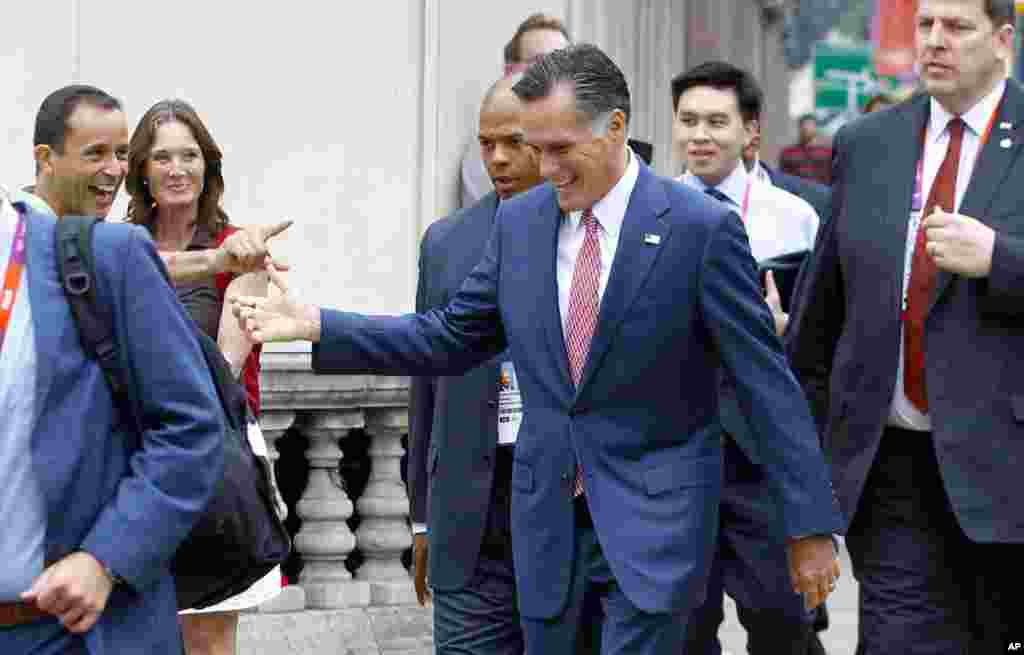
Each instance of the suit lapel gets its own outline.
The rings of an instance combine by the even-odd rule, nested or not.
[[[35,410],[37,419],[42,411],[52,385],[55,370],[65,332],[70,327],[66,315],[66,304],[62,302],[62,290],[56,279],[56,266],[54,240],[55,218],[26,208],[28,212],[26,227],[26,266],[32,325],[36,350],[36,387]]]
[[[546,253],[541,275],[537,280],[540,291],[539,300],[539,314],[544,321],[550,349],[561,381],[565,388],[571,390],[572,384],[562,324],[558,293],[557,264],[559,231],[563,218],[561,211],[558,205],[556,192],[551,188],[551,193],[541,211],[541,228],[538,232],[544,240],[537,244],[537,253]]]
[[[669,210],[668,200],[656,177],[644,164],[640,162],[640,171],[626,210],[608,283],[602,299],[597,325],[591,343],[587,360],[577,394],[584,389],[599,367],[603,357],[612,343],[617,327],[624,317],[647,277],[662,247],[669,237],[671,227],[660,218]]]
[[[1016,82],[1009,80],[995,121],[988,139],[981,149],[958,213],[975,218],[996,229],[988,215],[995,193],[1004,182],[1021,150],[1021,144],[1024,138],[1024,93]],[[953,277],[950,273],[939,270],[928,311],[930,311],[948,286]],[[1001,127],[1005,122],[1016,128],[1011,132]]]
[[[886,251],[880,261],[891,262],[895,265],[891,272],[889,289],[891,305],[898,316],[901,310],[907,242],[913,190],[918,162],[922,154],[923,136],[929,113],[929,97],[921,93],[899,114],[900,122],[894,126],[885,155],[886,165],[879,168],[873,187],[884,194],[879,218],[885,232],[878,235]],[[909,140],[904,135],[908,133],[913,136]]]

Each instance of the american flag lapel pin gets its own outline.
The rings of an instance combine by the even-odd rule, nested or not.
[[[660,244],[661,239],[660,235],[651,233],[645,233],[643,236],[644,243],[648,245],[652,245],[656,246]]]

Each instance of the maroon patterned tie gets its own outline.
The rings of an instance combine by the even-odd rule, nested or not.
[[[582,215],[581,224],[585,229],[585,237],[577,258],[571,284],[565,335],[571,376],[576,387],[580,384],[597,321],[599,306],[599,283],[601,271],[601,256],[598,234],[599,225],[591,209],[586,209]],[[577,472],[573,496],[577,497],[583,493],[582,469],[577,462]]]
[[[936,263],[926,251],[925,229],[919,227],[916,237],[907,292],[904,320],[904,392],[909,401],[922,413],[928,413],[928,404],[925,380],[924,345],[924,324],[937,274]],[[946,153],[932,186],[921,217],[921,222],[938,207],[948,212],[955,212],[955,190],[965,121],[957,116],[948,123],[950,138]]]

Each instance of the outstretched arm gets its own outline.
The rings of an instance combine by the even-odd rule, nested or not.
[[[459,292],[445,308],[401,316],[370,316],[319,308],[301,303],[291,295],[280,276],[270,269],[272,283],[281,291],[265,299],[244,297],[232,299],[235,312],[252,338],[257,342],[303,340],[313,341],[313,369],[321,373],[367,373],[410,375],[460,375],[505,349],[507,344],[497,302],[500,253],[500,216],[481,262],[464,282]]]
[[[173,282],[179,284],[209,277],[224,272],[240,274],[263,271],[267,260],[270,256],[267,241],[281,233],[291,225],[292,221],[288,220],[271,225],[242,228],[226,238],[219,248],[179,252],[159,251],[161,256]],[[279,262],[274,262],[276,269],[285,270],[285,266]]]

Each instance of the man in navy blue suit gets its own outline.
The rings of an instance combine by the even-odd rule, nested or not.
[[[515,589],[510,520],[512,462],[522,411],[513,362],[506,353],[459,377],[413,377],[410,392],[410,434],[409,485],[415,541],[414,580],[421,605],[432,591],[434,599],[434,640],[438,654],[518,655],[524,647]],[[500,203],[541,183],[537,151],[524,141],[521,120],[522,106],[511,90],[518,75],[498,80],[484,97],[479,114],[479,151],[495,189],[475,204],[430,225],[421,242],[416,308],[420,312],[446,305],[482,257]]]
[[[630,92],[620,69],[594,45],[581,44],[550,53],[532,65],[513,89],[523,103],[526,140],[538,148],[546,184],[501,204],[484,257],[446,308],[400,317],[371,317],[305,306],[286,292],[271,299],[235,298],[235,310],[254,340],[307,339],[314,342],[313,366],[319,372],[379,371],[420,375],[458,374],[509,348],[525,405],[512,474],[513,553],[527,653],[571,653],[586,606],[596,602],[604,609],[602,653],[679,653],[689,612],[703,600],[717,529],[723,467],[715,375],[723,363],[738,381],[738,396],[761,446],[767,478],[779,500],[781,525],[788,541],[793,587],[814,607],[826,598],[839,571],[830,536],[840,524],[815,429],[800,389],[790,372],[759,284],[745,233],[736,213],[698,192],[654,174],[627,150]]]
[[[123,178],[129,131],[118,101],[95,87],[75,86],[59,90],[45,100],[37,120],[35,153],[38,169],[36,194],[0,195],[0,266],[6,266],[0,316],[0,516],[4,516],[4,534],[0,541],[0,652],[39,655],[149,653],[180,655],[182,646],[169,560],[200,515],[221,474],[222,413],[201,351],[150,238],[139,227],[99,223],[94,231],[95,292],[98,305],[109,309],[117,343],[112,355],[129,373],[132,414],[115,405],[100,365],[83,350],[57,270],[55,227],[61,215],[104,215]]]

